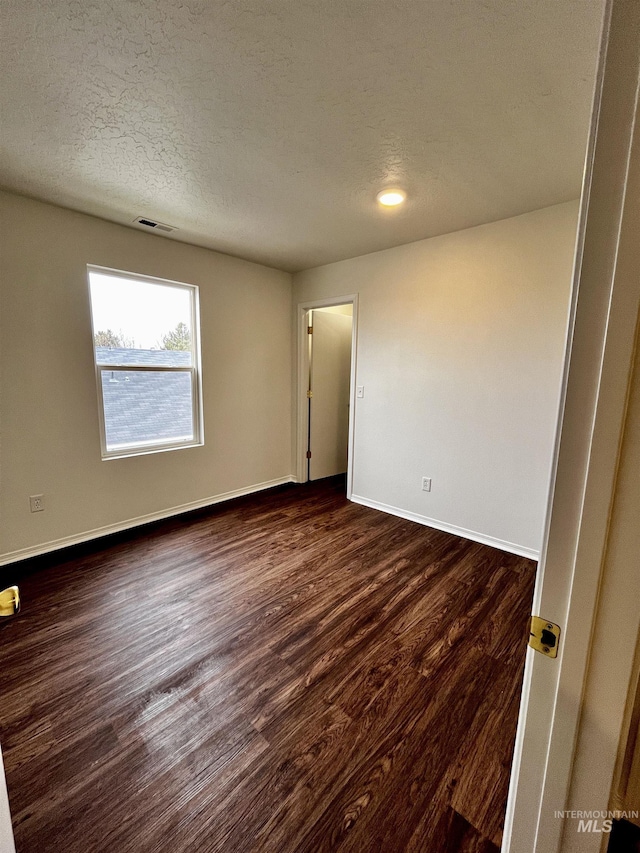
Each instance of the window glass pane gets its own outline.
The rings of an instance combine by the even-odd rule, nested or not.
[[[131,279],[90,270],[89,274],[96,358],[97,364],[146,365],[193,365],[193,338],[191,300],[192,292],[190,288]]]
[[[117,451],[138,446],[194,440],[191,372],[147,371],[119,371],[101,370],[101,374],[107,451]]]

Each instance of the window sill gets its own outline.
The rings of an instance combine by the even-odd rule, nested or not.
[[[204,446],[204,440],[197,440],[193,441],[152,445],[148,444],[138,447],[129,446],[116,450],[102,452],[102,461],[106,461],[167,452],[177,450]]]

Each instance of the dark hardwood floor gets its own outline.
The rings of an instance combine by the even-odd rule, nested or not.
[[[96,552],[55,557],[20,578],[23,612],[0,626],[0,730],[18,853],[255,853],[473,853],[495,853],[500,841],[526,643],[535,568],[533,562],[346,502],[343,481],[334,479],[252,496],[179,521],[163,523]]]

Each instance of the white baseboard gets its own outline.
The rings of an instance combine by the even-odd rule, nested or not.
[[[0,567],[17,561],[39,556],[52,551],[87,542],[91,540],[153,522],[169,518],[190,511],[208,507],[216,504],[288,483],[297,482],[297,478],[292,475],[283,477],[187,503],[164,510],[140,516],[80,533],[43,543],[37,546],[20,549],[0,555]]]
[[[511,553],[537,561],[540,555],[538,551],[503,540],[443,522],[389,505],[353,494],[350,499],[355,503],[393,515],[452,534]]]

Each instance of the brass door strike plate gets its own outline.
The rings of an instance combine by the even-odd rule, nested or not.
[[[540,617],[532,615],[531,620],[529,644],[533,649],[542,653],[549,657],[553,658],[557,658],[559,639],[561,631],[559,626]]]
[[[20,601],[19,590],[17,586],[13,586],[0,591],[0,617],[7,617],[15,615],[20,610]]]

